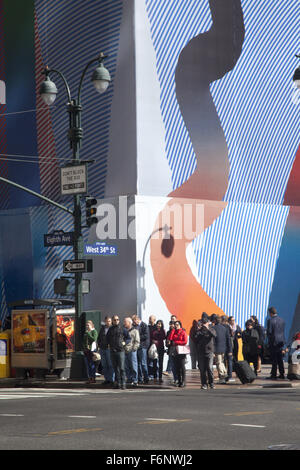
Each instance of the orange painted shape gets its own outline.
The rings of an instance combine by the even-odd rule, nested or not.
[[[194,276],[186,258],[186,250],[188,245],[217,219],[228,203],[188,199],[173,198],[166,205],[157,218],[153,237],[150,243],[151,251],[150,258],[155,281],[169,311],[182,321],[184,327],[189,328],[193,320],[201,318],[202,312],[210,314],[224,315],[223,311],[205,291]],[[162,249],[165,232],[156,230],[166,225],[170,227],[169,234],[174,240],[174,244],[169,240],[171,249],[163,254]],[[203,216],[202,221],[199,220],[199,207],[203,208]],[[189,212],[188,217],[184,217],[185,211]]]
[[[296,154],[294,163],[291,171],[284,198],[284,204],[293,206],[300,205],[300,145]]]

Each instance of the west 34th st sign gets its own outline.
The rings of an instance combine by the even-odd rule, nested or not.
[[[116,245],[112,245],[108,244],[105,242],[96,242],[93,244],[86,244],[84,248],[85,254],[86,255],[114,256],[118,255],[118,249]]]

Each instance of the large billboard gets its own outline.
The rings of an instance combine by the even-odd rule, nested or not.
[[[151,0],[55,1],[39,0],[26,2],[23,26],[6,28],[17,0],[2,0],[3,20],[3,44],[11,45],[13,54],[4,53],[7,75],[1,77],[7,88],[5,125],[2,129],[7,138],[5,153],[38,156],[34,163],[4,161],[1,172],[12,169],[14,178],[56,200],[60,199],[59,188],[59,167],[71,159],[67,139],[66,98],[62,82],[54,79],[60,91],[54,106],[46,110],[37,93],[44,65],[64,71],[74,96],[84,65],[101,51],[109,55],[105,63],[111,74],[112,82],[105,95],[97,96],[86,79],[82,92],[84,138],[80,158],[95,160],[89,167],[89,193],[103,202],[119,206],[118,196],[127,196],[148,206],[153,227],[145,228],[135,247],[133,240],[110,240],[111,244],[118,246],[118,256],[104,260],[98,257],[94,264],[96,285],[104,286],[100,300],[94,288],[86,298],[89,309],[103,308],[107,312],[124,304],[131,309],[140,307],[137,297],[139,274],[146,242],[147,302],[156,298],[142,313],[146,317],[156,309],[168,315],[175,312],[188,324],[204,311],[235,316],[241,327],[250,315],[256,315],[264,324],[269,304],[274,304],[286,320],[288,328],[296,328],[299,309],[300,252],[299,191],[299,93],[293,88],[292,77],[297,64],[294,54],[298,52],[300,5],[298,0],[265,1],[247,0]],[[31,210],[24,224],[24,241],[32,256],[32,260],[22,264],[22,270],[33,270],[34,280],[27,289],[37,289],[44,298],[53,296],[53,279],[62,273],[62,260],[72,258],[71,247],[40,247],[43,235],[57,230],[72,231],[73,218],[49,206]],[[162,244],[151,237],[159,222],[176,203],[185,214],[186,199],[190,200],[192,214],[200,203],[204,209],[204,223],[194,231],[193,237],[176,242],[172,250],[162,251]],[[8,235],[1,226],[0,268],[1,298],[2,305],[17,291],[12,288],[14,275],[21,263],[11,261],[23,256],[18,238],[20,224],[8,220],[17,252],[7,251]],[[17,82],[17,47],[23,51],[22,31],[29,44],[23,66],[28,87],[35,88],[36,95],[24,93],[24,83]],[[5,195],[2,185],[4,208],[26,206],[33,201],[14,189]],[[35,122],[20,124],[25,139],[15,139],[16,124],[9,128],[9,122],[27,117]],[[98,237],[96,226],[84,231],[85,243],[110,242]],[[29,102],[16,101],[14,89]],[[132,211],[136,219],[143,220],[143,213]],[[68,195],[61,200],[67,205],[73,203]],[[20,41],[13,44],[14,28]],[[30,141],[31,150],[21,146]],[[158,207],[154,198],[161,198]]]

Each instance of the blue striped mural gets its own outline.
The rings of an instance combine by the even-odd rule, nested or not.
[[[109,133],[111,106],[114,89],[114,81],[121,20],[122,16],[122,0],[102,0],[96,2],[92,0],[65,2],[58,0],[35,0],[38,30],[43,64],[61,71],[65,76],[70,87],[72,97],[77,98],[78,87],[82,71],[88,62],[103,52],[109,57],[105,60],[105,64],[111,75],[112,81],[106,92],[100,96],[95,90],[90,81],[91,75],[98,63],[93,64],[86,75],[83,83],[81,100],[83,109],[82,114],[82,126],[84,134],[80,156],[81,160],[95,160],[93,164],[89,165],[88,176],[89,194],[101,199],[104,195],[105,181],[109,140]],[[67,127],[68,123],[66,107],[67,99],[63,84],[59,77],[53,73],[52,79],[58,88],[59,92],[55,104],[51,109],[51,120],[48,124],[48,128],[44,133],[53,133],[55,141],[55,150],[59,167],[70,161],[72,155],[67,138]],[[42,293],[43,297],[53,297],[53,280],[62,274],[62,268],[63,260],[73,258],[72,248],[68,247],[47,248],[46,261],[46,268],[44,272]],[[48,233],[60,229],[66,231],[73,231],[73,220],[63,212],[48,206]],[[66,206],[71,206],[72,198],[64,197],[62,202]],[[58,185],[52,199],[61,199]],[[87,238],[87,231],[84,230],[83,237]],[[43,155],[48,157],[52,155]]]
[[[65,76],[69,84],[72,97],[77,98],[77,92],[81,74],[86,64],[93,58],[98,56],[100,52],[104,52],[108,57],[105,61],[105,65],[111,73],[112,82],[105,94],[99,96],[90,82],[91,75],[97,64],[91,67],[85,78],[82,89],[82,126],[84,130],[84,135],[81,156],[81,160],[94,159],[95,163],[89,168],[89,192],[96,197],[103,197],[106,169],[111,104],[113,94],[120,25],[122,14],[122,1],[102,0],[98,2],[92,0],[65,2],[58,0],[36,0],[35,4],[39,36],[41,43],[43,64],[61,71]],[[59,91],[55,104],[51,111],[52,127],[49,123],[49,132],[53,131],[55,139],[56,150],[60,165],[70,160],[72,156],[67,139],[67,128],[68,122],[66,108],[67,99],[63,84],[59,77],[52,74]]]
[[[240,201],[281,204],[298,145],[298,111],[292,100],[292,74],[295,67],[294,53],[298,50],[300,6],[297,0],[275,2],[268,0],[262,3],[251,0],[242,0],[242,5],[246,34],[241,56],[235,68],[221,80],[217,80],[211,84],[211,92],[227,142],[230,165],[230,176],[228,189],[224,199],[228,201]],[[208,30],[212,26],[208,0],[172,0],[165,2],[158,0],[145,0],[149,18],[153,43],[156,53],[157,71],[161,89],[161,110],[165,126],[166,155],[173,174],[173,188],[177,188],[191,175],[195,168],[195,156],[177,103],[175,91],[175,70],[180,52],[191,38]]]
[[[210,84],[210,92],[219,117],[226,141],[230,166],[229,183],[224,199],[230,203],[218,219],[200,236],[193,243],[199,283],[227,315],[234,315],[242,327],[251,314],[256,315],[262,323],[265,318],[283,233],[289,211],[288,207],[281,206],[289,176],[299,143],[298,110],[292,99],[293,91],[291,78],[295,67],[294,55],[299,46],[299,27],[300,5],[298,0],[272,1],[241,0],[244,18],[245,36],[241,55],[235,67],[221,79]],[[196,167],[196,157],[176,97],[175,71],[180,53],[192,38],[209,30],[212,25],[209,2],[205,0],[172,0],[165,2],[158,0],[145,0],[149,19],[161,92],[161,111],[165,128],[165,140],[166,156],[172,172],[173,188],[178,188],[192,175]]]
[[[3,325],[7,316],[8,312],[5,289],[5,279],[4,279],[2,266],[3,260],[2,261],[1,250],[0,253],[0,320],[2,324]],[[0,251],[1,249],[1,244],[0,246]]]
[[[193,246],[198,270],[198,279],[203,288],[228,315],[233,315],[242,327],[251,315],[257,316],[263,324],[267,312],[269,296],[271,291],[276,264],[286,221],[289,211],[289,207],[270,205],[243,203],[229,203],[219,218],[200,236],[193,242]]]

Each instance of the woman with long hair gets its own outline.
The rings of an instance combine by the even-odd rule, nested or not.
[[[96,365],[94,360],[93,362],[93,353],[97,348],[97,343],[96,345],[98,334],[93,324],[94,323],[90,320],[86,322],[86,331],[84,335],[83,342],[83,349],[85,357],[87,371],[88,379],[88,383],[96,383]]]
[[[166,338],[166,331],[165,333],[164,325],[162,320],[158,320],[156,323],[156,328],[152,332],[151,339],[151,343],[156,345],[157,350],[158,354],[158,359],[153,359],[153,366],[154,380],[157,380],[157,371],[158,373],[158,378],[160,384],[163,382],[162,377],[163,366],[163,362],[165,350],[165,346],[164,342]]]
[[[254,329],[258,332],[259,338],[259,344],[258,342],[259,347],[258,364],[257,369],[257,373],[261,373],[261,365],[264,352],[265,335],[265,331],[264,326],[260,325],[259,321],[257,317],[252,315],[251,317],[250,317],[254,325]]]

